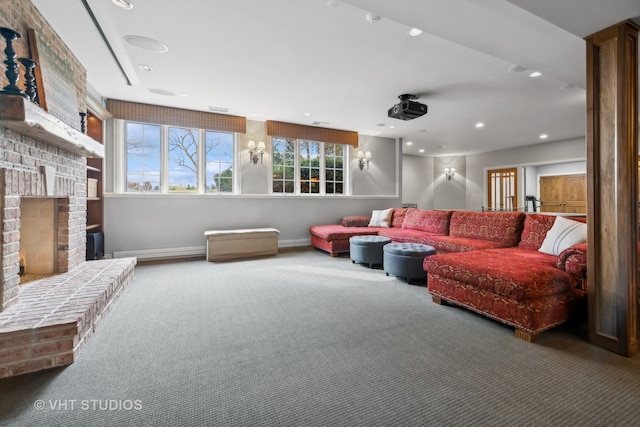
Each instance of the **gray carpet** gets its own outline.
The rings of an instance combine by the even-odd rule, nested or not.
[[[640,424],[640,357],[625,358],[585,343],[577,328],[563,327],[542,334],[533,345],[515,338],[513,329],[460,308],[434,305],[426,290],[341,258],[311,250],[281,254],[274,258],[224,263],[200,261],[137,267],[135,279],[89,341],[77,362],[68,367],[0,381],[0,425],[23,426],[391,426],[395,425],[478,426],[628,426]]]

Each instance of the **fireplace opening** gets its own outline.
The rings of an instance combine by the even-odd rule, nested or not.
[[[57,274],[57,240],[58,218],[58,198],[35,198],[23,197],[20,201],[20,283],[22,284]]]

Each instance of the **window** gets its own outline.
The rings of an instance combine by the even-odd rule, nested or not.
[[[198,131],[194,129],[187,129],[170,127],[168,131],[169,157],[168,177],[169,191],[174,192],[197,192],[198,188],[197,171],[198,173]]]
[[[344,194],[344,145],[340,144],[325,144],[325,190],[326,194]]]
[[[286,194],[344,194],[344,162],[345,152],[344,145],[286,138],[272,137],[272,144],[272,192]]]
[[[272,148],[273,186],[272,184],[273,193],[295,193],[295,150],[296,140],[281,138],[273,138],[272,143]]]
[[[127,191],[160,191],[161,140],[160,133],[160,126],[135,123],[127,123],[125,131],[126,151],[127,155],[126,172]]]
[[[126,157],[126,184],[125,191],[132,192],[186,193],[233,193],[235,186],[234,178],[235,146],[235,133],[229,132],[217,131],[130,122],[123,122]]]
[[[233,153],[234,146],[233,141],[233,134],[226,132],[220,132],[206,131],[206,174],[205,182],[206,192],[211,193],[233,193],[233,162],[234,158]]]

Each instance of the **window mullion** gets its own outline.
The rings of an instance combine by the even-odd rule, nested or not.
[[[168,125],[161,125],[160,130],[161,128],[160,142],[161,140],[161,160],[160,181],[161,193],[168,193],[169,186],[168,182],[169,156]]]

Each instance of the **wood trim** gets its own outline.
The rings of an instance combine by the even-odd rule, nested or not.
[[[358,133],[353,131],[349,131],[319,127],[310,126],[274,121],[266,121],[266,131],[267,135],[285,138],[300,139],[311,141],[340,144],[351,145],[354,147],[358,147]]]
[[[28,31],[29,46],[32,60],[36,61],[39,65],[33,69],[35,80],[37,93],[36,98],[37,103],[43,110],[47,111],[47,106],[44,82],[43,80],[41,68],[41,61],[37,41],[37,36],[33,28],[29,28]]]
[[[631,21],[625,21],[586,38],[587,58],[587,170],[588,244],[589,342],[625,356],[631,356],[639,352],[638,275],[638,171],[637,167],[638,145],[638,26]]]
[[[189,128],[194,128],[241,133],[246,133],[246,117],[182,109],[124,101],[120,100],[108,99],[106,109],[117,119],[146,123],[150,123],[184,127]]]

